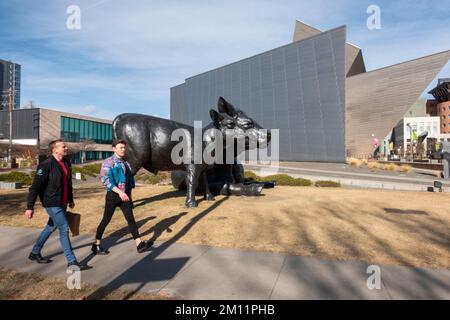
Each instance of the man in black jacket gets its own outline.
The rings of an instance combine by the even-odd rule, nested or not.
[[[35,203],[38,195],[49,216],[48,222],[41,233],[32,250],[29,256],[30,260],[40,263],[48,263],[52,261],[41,256],[41,251],[44,245],[52,233],[57,229],[59,230],[60,240],[69,267],[74,265],[84,270],[84,266],[79,265],[73,251],[69,237],[69,228],[66,216],[66,212],[67,206],[74,209],[71,169],[71,165],[69,161],[64,158],[67,154],[67,147],[62,139],[58,139],[50,143],[49,147],[52,153],[50,157],[38,165],[33,184],[30,188],[27,203],[27,209],[25,212],[25,216],[30,219],[33,217]]]

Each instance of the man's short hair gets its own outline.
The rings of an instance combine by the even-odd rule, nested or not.
[[[126,145],[126,142],[125,141],[121,139],[116,139],[118,140],[114,140],[112,143],[112,147],[116,147],[119,143],[120,144]]]
[[[51,141],[49,144],[49,148],[52,153],[53,151],[53,150],[58,142],[64,142],[63,139],[58,139]]]

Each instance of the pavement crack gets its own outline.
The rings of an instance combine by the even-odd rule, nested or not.
[[[283,271],[284,267],[286,263],[286,261],[288,257],[289,256],[285,255],[284,259],[277,276],[273,286],[269,295],[268,300],[270,300],[273,294],[275,288],[277,284],[282,271]]]

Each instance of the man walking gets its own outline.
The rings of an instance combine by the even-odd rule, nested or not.
[[[146,252],[154,243],[151,241],[142,241],[140,237],[133,213],[133,207],[131,194],[132,190],[135,186],[134,178],[131,171],[130,165],[124,159],[126,147],[126,142],[122,140],[117,140],[112,143],[113,156],[105,160],[102,165],[101,172],[101,180],[107,189],[105,200],[105,207],[103,217],[97,229],[96,236],[96,240],[91,249],[94,254],[106,254],[110,253],[101,246],[101,240],[105,229],[111,220],[116,208],[119,207],[123,213],[131,233],[135,242],[138,253]]]
[[[48,263],[52,260],[42,257],[41,252],[44,245],[52,233],[57,229],[59,230],[60,242],[69,267],[76,266],[81,270],[85,268],[79,264],[74,254],[69,237],[69,228],[66,216],[66,212],[67,206],[74,209],[71,169],[71,165],[69,161],[64,158],[67,154],[68,149],[63,140],[59,139],[48,144],[52,154],[48,159],[38,165],[35,177],[32,186],[30,187],[25,214],[27,218],[32,219],[34,212],[34,206],[38,195],[49,216],[49,220],[37,240],[29,256],[29,259],[38,263]]]

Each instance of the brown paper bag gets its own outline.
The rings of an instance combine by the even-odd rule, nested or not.
[[[80,214],[75,213],[68,211],[66,212],[66,216],[72,236],[76,236],[79,235],[79,231],[81,216]]]

